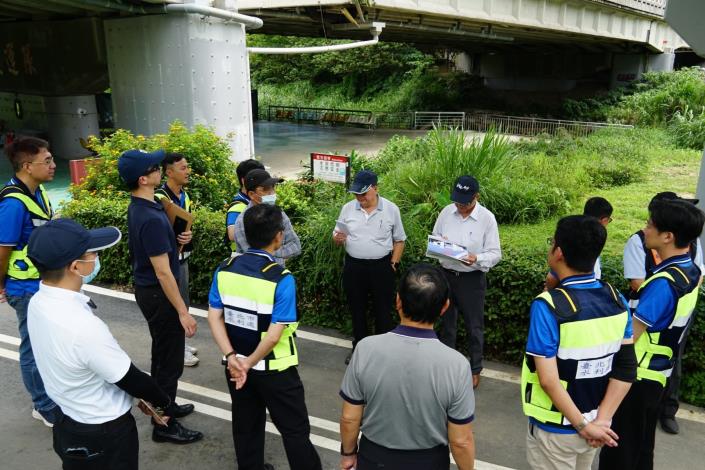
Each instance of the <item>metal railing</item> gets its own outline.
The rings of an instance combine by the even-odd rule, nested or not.
[[[551,119],[483,114],[470,114],[465,118],[464,129],[479,132],[486,132],[493,129],[501,133],[524,136],[537,136],[542,134],[555,135],[564,132],[576,136],[585,136],[599,129],[607,128],[624,129],[630,129],[634,126],[601,122],[592,122]]]
[[[270,105],[267,109],[267,120],[287,121],[301,123],[314,123],[326,125],[351,125],[367,127],[376,127],[376,121],[374,113],[369,111],[359,110],[333,109]]]
[[[459,129],[463,131],[466,114],[465,112],[414,112],[414,129],[448,128]]]
[[[623,7],[664,17],[667,4],[669,0],[590,0],[599,3],[612,4]]]

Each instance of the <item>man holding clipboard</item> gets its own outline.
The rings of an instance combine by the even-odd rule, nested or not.
[[[182,154],[174,153],[167,153],[162,163],[162,169],[166,175],[167,179],[155,192],[155,198],[164,204],[167,215],[173,227],[176,236],[190,233],[192,220],[191,211],[191,200],[184,187],[189,181],[191,170],[186,159]],[[180,267],[179,288],[180,293],[187,307],[190,307],[189,278],[189,267],[188,260],[193,250],[193,241],[183,244],[179,244],[179,263]],[[197,365],[200,360],[196,357],[197,349],[186,344],[184,352],[184,366],[192,367]],[[177,213],[176,208],[183,209]]]
[[[128,242],[133,270],[136,300],[147,322],[152,340],[151,354],[152,358],[151,373],[157,383],[167,394],[171,400],[167,415],[172,417],[167,427],[154,426],[152,438],[155,442],[190,443],[202,439],[202,433],[185,428],[175,418],[181,418],[193,412],[193,404],[177,405],[175,401],[178,381],[183,372],[185,339],[184,334],[190,338],[196,333],[197,323],[191,315],[179,291],[178,282],[180,275],[179,248],[172,224],[167,217],[163,205],[155,201],[155,189],[161,182],[161,164],[166,154],[161,150],[149,153],[138,150],[130,150],[123,153],[118,160],[119,175],[131,192],[131,200],[128,210]],[[178,236],[179,245],[190,243],[191,233],[187,230]],[[176,206],[173,211],[182,210]]]

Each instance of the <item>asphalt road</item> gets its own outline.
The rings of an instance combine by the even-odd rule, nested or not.
[[[196,403],[196,413],[183,419],[184,425],[201,431],[206,435],[202,442],[186,446],[153,443],[150,437],[151,427],[147,417],[134,409],[140,436],[140,464],[142,469],[167,470],[192,468],[203,469],[236,468],[231,433],[229,397],[218,350],[211,337],[205,318],[197,317],[199,328],[197,335],[188,342],[199,349],[200,365],[185,369],[178,395],[180,402]],[[17,359],[18,334],[15,313],[7,304],[0,304],[0,456],[0,468],[5,470],[48,469],[60,468],[60,462],[52,449],[51,430],[38,421],[31,418],[31,401],[22,384]],[[517,369],[489,362],[476,397],[476,419],[474,425],[478,464],[477,469],[528,469],[525,458],[526,420],[521,411]],[[349,343],[333,332],[302,328],[307,332],[320,335],[304,335],[312,339],[298,338],[301,364],[299,368],[305,387],[307,404],[312,426],[312,439],[318,450],[325,470],[338,468],[339,437],[337,424],[341,405],[338,390],[345,369],[344,360],[349,351],[345,345]],[[145,321],[134,302],[100,294],[90,294],[99,307],[97,313],[109,326],[113,334],[138,367],[149,371],[150,339]],[[673,436],[657,431],[656,468],[666,468],[670,470],[703,468],[703,450],[705,446],[705,411],[689,407],[683,412],[689,419],[680,419],[681,435]],[[288,468],[280,438],[270,422],[266,439],[266,460],[280,470]]]

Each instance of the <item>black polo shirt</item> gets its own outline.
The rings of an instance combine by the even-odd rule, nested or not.
[[[128,208],[128,244],[130,252],[135,286],[147,287],[160,284],[150,261],[150,257],[168,254],[171,271],[178,282],[180,272],[178,256],[178,249],[174,233],[161,203],[131,196],[131,202]]]

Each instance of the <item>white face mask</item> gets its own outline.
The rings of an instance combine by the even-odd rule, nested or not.
[[[268,194],[270,195],[265,195],[261,196],[261,202],[264,204],[274,205],[276,203],[277,195],[275,194]]]
[[[97,276],[99,272],[101,267],[100,260],[98,256],[93,260],[75,260],[81,262],[95,262],[93,271],[89,274],[84,276],[79,273],[82,279],[83,284],[88,284],[94,280]]]

